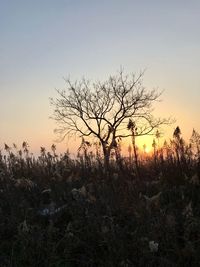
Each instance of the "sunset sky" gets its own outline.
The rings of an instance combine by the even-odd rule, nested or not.
[[[104,80],[111,74],[116,74],[122,65],[126,73],[138,73],[145,68],[144,84],[148,89],[157,88],[164,90],[161,103],[157,104],[155,114],[159,116],[176,118],[176,123],[167,129],[166,138],[170,138],[174,128],[179,125],[186,140],[190,137],[193,127],[200,133],[200,0],[186,0],[143,0],[139,1],[131,0],[100,0],[53,0],[0,0],[0,150],[5,143],[11,145],[15,143],[20,146],[23,141],[28,141],[32,152],[40,151],[40,145],[49,148],[56,138],[53,131],[56,126],[54,121],[49,119],[53,112],[48,98],[56,96],[55,88],[60,89],[65,87],[64,77],[69,76],[73,79],[79,79],[84,76],[92,80]],[[61,151],[68,146],[71,152],[75,153],[74,144],[79,141],[71,140],[57,146]],[[147,139],[139,142],[151,144],[151,140]]]

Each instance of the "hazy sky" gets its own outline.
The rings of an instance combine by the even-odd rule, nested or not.
[[[195,0],[144,0],[122,0],[109,0],[105,1],[83,0],[0,0],[0,147],[3,148],[4,142],[21,144],[25,140],[29,143],[33,151],[38,151],[41,145],[49,147],[55,138],[53,131],[55,123],[49,119],[54,109],[49,105],[49,97],[56,97],[55,88],[64,88],[65,84],[63,78],[69,75],[74,79],[78,79],[84,76],[95,80],[107,78],[111,74],[115,74],[122,65],[127,73],[133,72],[137,73],[143,69],[147,69],[144,78],[144,85],[148,88],[158,87],[165,90],[162,96],[163,102],[157,106],[156,114],[166,117],[173,115],[177,121],[171,128],[171,132],[177,123],[180,127],[185,137],[188,139],[193,127],[200,132],[200,28],[200,0]]]

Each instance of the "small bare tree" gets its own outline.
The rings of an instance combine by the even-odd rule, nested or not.
[[[140,73],[137,77],[134,75],[125,75],[122,70],[115,76],[110,76],[108,80],[103,82],[98,82],[92,83],[84,79],[79,82],[72,83],[69,78],[66,80],[67,90],[57,90],[59,97],[56,99],[51,99],[51,103],[55,108],[53,116],[59,127],[55,131],[63,140],[66,136],[70,136],[76,134],[82,137],[94,137],[100,142],[104,158],[105,167],[108,168],[110,156],[112,149],[116,148],[118,140],[124,138],[131,136],[133,139],[133,132],[126,128],[131,118],[131,120],[137,128],[137,132],[134,130],[134,137],[151,134],[154,129],[164,124],[170,124],[170,119],[155,118],[152,114],[152,104],[159,99],[161,93],[154,90],[147,91],[142,84],[143,73]]]

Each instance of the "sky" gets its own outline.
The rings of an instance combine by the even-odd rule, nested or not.
[[[120,0],[41,0],[0,0],[0,149],[6,143],[10,145],[14,143],[21,145],[23,141],[27,141],[32,151],[36,153],[44,145],[48,150],[56,138],[53,131],[56,126],[55,122],[49,118],[53,113],[53,108],[50,104],[49,98],[58,96],[54,88],[61,89],[65,88],[64,77],[70,76],[72,80],[79,79],[83,77],[93,80],[104,80],[116,73],[122,65],[126,73],[138,73],[142,70],[146,69],[143,80],[146,88],[157,88],[164,91],[161,98],[162,102],[155,107],[155,114],[164,117],[173,116],[177,122],[166,130],[166,136],[171,137],[174,128],[179,125],[185,139],[189,138],[193,128],[200,132],[200,73],[200,0],[186,0]],[[56,146],[61,150],[68,148],[74,153],[78,140],[67,141]],[[140,142],[152,142],[146,139]]]

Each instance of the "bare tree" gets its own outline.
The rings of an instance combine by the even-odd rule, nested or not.
[[[133,137],[133,133],[127,130],[127,126],[130,119],[133,121],[135,126],[137,126],[137,133],[134,132],[134,137],[151,134],[153,130],[161,125],[170,123],[170,119],[155,118],[152,114],[152,105],[154,102],[159,100],[161,93],[154,90],[147,91],[142,84],[143,73],[140,73],[137,77],[134,75],[126,75],[121,71],[115,76],[110,76],[108,80],[101,82],[100,81],[93,83],[84,79],[80,81],[72,83],[70,79],[66,79],[67,90],[57,90],[59,97],[56,99],[51,99],[51,103],[55,108],[53,116],[59,127],[54,131],[59,135],[61,139],[76,134],[81,137],[94,137],[100,142],[104,158],[105,167],[108,168],[110,156],[112,149],[116,148],[118,140],[124,138],[131,136]]]

